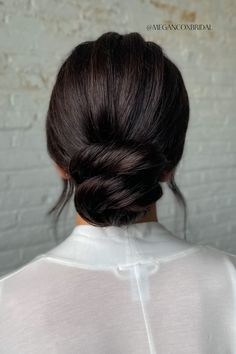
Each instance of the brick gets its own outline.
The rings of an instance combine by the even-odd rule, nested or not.
[[[24,170],[25,168],[29,169],[33,168],[37,168],[45,166],[46,165],[42,163],[42,158],[40,152],[41,151],[35,150],[31,151],[26,149],[17,150],[15,149],[8,149],[10,150],[0,151],[0,160],[1,170],[4,171],[14,171],[17,173],[18,170]]]
[[[4,235],[0,235],[0,248],[1,252],[9,250],[26,248],[32,246],[39,246],[43,243],[51,242],[55,244],[56,243],[50,226],[46,225],[34,225],[32,226],[22,227],[20,233],[18,227],[13,227],[5,232]]]
[[[7,230],[17,225],[17,212],[15,211],[10,211],[8,212],[1,212],[0,215],[0,233],[1,235],[4,230]]]
[[[28,193],[25,192],[26,188],[26,184],[13,189],[8,189],[0,191],[0,211],[11,211],[18,210],[23,207],[24,208],[29,209],[33,207],[45,206],[45,210],[50,207],[54,200],[56,202],[56,196],[60,194],[61,190],[59,189],[51,188],[49,189],[41,186],[40,188],[38,184],[27,188]]]
[[[9,186],[9,175],[7,173],[1,172],[0,173],[0,191],[6,190]]]
[[[60,178],[56,171],[54,171],[54,167],[52,164],[51,168],[39,168],[40,166],[37,168],[32,168],[28,170],[24,170],[18,171],[14,174],[9,175],[9,180],[10,188],[14,190],[14,189],[19,188],[34,188],[37,190],[38,187],[42,187],[42,186],[46,187],[49,192],[49,187],[58,187],[58,190],[61,185],[61,183]],[[38,192],[42,192],[41,188]],[[31,164],[33,165],[32,161]],[[54,189],[55,192],[55,188]]]
[[[13,249],[15,250],[1,251],[0,263],[0,267],[1,269],[10,267],[13,269],[17,267],[21,264],[22,260],[21,262],[22,257],[21,252],[19,249]]]
[[[38,112],[40,105],[40,98],[37,98],[30,94],[26,92],[10,92],[12,93],[6,91],[6,93],[0,95],[0,109],[1,107],[0,116],[0,129],[19,129],[19,130],[32,128],[36,119],[38,118]]]

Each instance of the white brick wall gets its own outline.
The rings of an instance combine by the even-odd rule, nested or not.
[[[187,200],[189,209],[188,232],[189,239],[200,243],[213,245],[236,254],[236,163],[235,76],[235,51],[234,38],[236,23],[234,0],[218,1],[203,1],[172,0],[160,2],[156,0],[119,1],[49,0],[1,0],[0,5],[0,143],[0,275],[26,263],[36,255],[50,249],[68,235],[74,225],[74,211],[71,203],[68,215],[63,214],[57,235],[50,219],[46,218],[45,214],[57,197],[60,190],[60,181],[47,155],[44,129],[45,115],[50,94],[57,70],[65,55],[78,43],[88,39],[94,39],[104,32],[112,30],[123,33],[137,31],[144,35],[146,39],[153,40],[162,45],[167,53],[181,69],[190,95],[191,115],[184,156],[178,169],[176,178]],[[171,194],[164,186],[165,193],[157,208],[159,219],[177,234],[181,234],[183,223],[183,214],[175,202]],[[146,30],[147,24],[158,24],[172,22],[177,23],[211,23],[213,31],[162,31]]]

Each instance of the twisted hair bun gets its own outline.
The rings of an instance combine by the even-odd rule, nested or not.
[[[168,162],[165,156],[159,151],[151,145],[143,145],[123,142],[122,145],[115,144],[111,145],[97,144],[92,144],[84,148],[73,156],[70,162],[69,168],[69,172],[75,183],[75,191],[74,202],[77,212],[86,220],[90,223],[102,226],[114,224],[119,226],[126,223],[131,220],[135,222],[148,211],[148,206],[160,198],[163,192],[159,182],[161,176],[168,167]]]

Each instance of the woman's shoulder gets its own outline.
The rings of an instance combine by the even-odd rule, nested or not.
[[[218,255],[220,258],[220,256],[225,257],[225,256],[230,258],[235,264],[236,260],[236,254],[230,252],[225,250],[220,249],[216,247],[209,245],[202,245],[203,247],[204,248],[213,254]]]
[[[211,260],[214,264],[225,265],[230,266],[236,270],[236,254],[230,252],[225,250],[220,249],[216,247],[209,245],[201,245],[200,248],[202,252],[201,253],[202,256],[204,260],[210,262]]]
[[[25,276],[25,274],[34,273],[34,269],[35,271],[37,269],[40,262],[42,260],[45,258],[43,254],[41,255],[40,253],[40,255],[35,257],[30,261],[25,264],[20,266],[13,270],[7,273],[0,276],[0,285],[8,281],[10,282],[11,281]]]

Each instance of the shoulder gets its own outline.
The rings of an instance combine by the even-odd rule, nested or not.
[[[0,277],[0,284],[8,280],[11,280],[21,276],[22,275],[30,269],[35,269],[33,268],[37,267],[39,261],[44,258],[44,255],[40,255],[36,257],[32,259],[32,260],[10,272],[1,276]]]
[[[220,261],[221,260],[233,262],[232,263],[235,267],[236,265],[236,254],[234,254],[224,250],[216,248],[216,247],[208,245],[201,246],[205,251],[205,253],[209,256],[213,257],[215,259]]]
[[[42,324],[42,314],[38,312],[42,307],[41,305],[45,298],[44,292],[45,282],[45,278],[44,274],[47,274],[47,265],[43,260],[45,259],[41,256],[38,256],[31,261],[15,270],[5,275],[0,278],[0,347],[4,347],[6,353],[14,352],[14,348],[23,343],[27,348],[27,343],[31,345],[28,340],[30,336],[37,338],[40,329]]]
[[[32,287],[42,274],[40,270],[42,270],[42,266],[43,262],[40,261],[44,259],[44,255],[39,255],[32,260],[26,264],[0,277],[0,288],[1,300],[5,299],[6,294],[11,295],[15,297],[19,295],[21,291],[31,285]]]
[[[204,269],[207,269],[213,275],[215,279],[217,278],[221,280],[222,282],[230,280],[236,282],[236,254],[231,253],[217,248],[212,246],[206,245],[201,245],[200,259],[201,263],[205,266]]]
[[[31,314],[37,311],[39,305],[45,298],[45,292],[48,279],[47,276],[47,270],[48,266],[43,256],[38,256],[31,261],[15,270],[5,275],[0,278],[0,333],[5,327],[5,323],[9,323],[13,329],[14,325],[17,331],[21,323],[25,319],[31,318]]]

